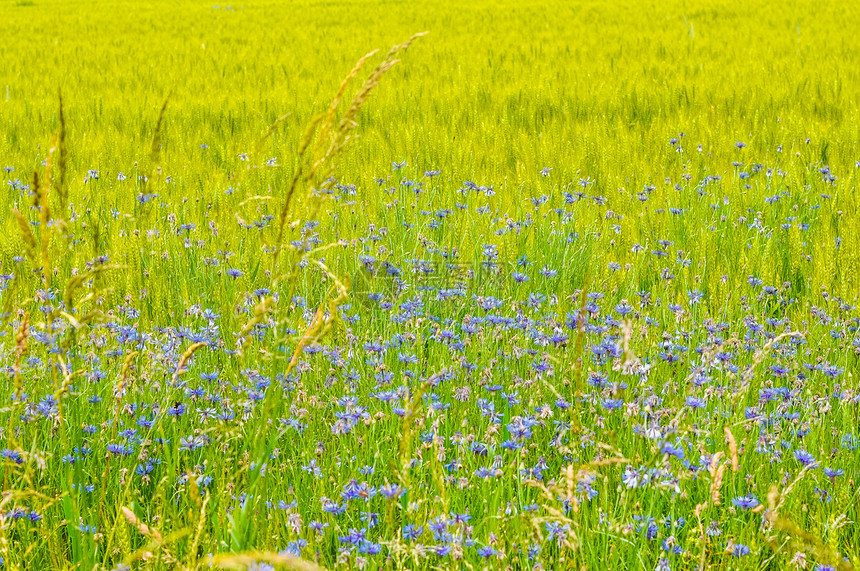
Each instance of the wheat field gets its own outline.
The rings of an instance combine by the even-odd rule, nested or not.
[[[0,558],[5,569],[731,569],[853,569],[860,566],[860,390],[858,386],[860,263],[860,129],[859,10],[849,2],[611,1],[240,1],[0,0],[0,222],[0,372],[6,383],[0,410],[3,492],[0,502]]]

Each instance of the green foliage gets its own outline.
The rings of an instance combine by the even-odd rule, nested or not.
[[[751,543],[768,565],[787,565],[795,546],[835,565],[860,548],[856,491],[841,483],[830,507],[807,500],[818,490],[807,470],[793,476],[752,457],[756,434],[744,414],[770,382],[756,372],[771,352],[786,356],[792,327],[805,328],[805,357],[856,372],[855,326],[845,314],[860,292],[858,68],[860,15],[849,3],[753,2],[534,2],[245,2],[235,7],[181,1],[93,2],[0,1],[0,126],[0,178],[0,272],[2,279],[3,356],[11,399],[2,398],[5,450],[21,452],[21,463],[5,457],[3,513],[26,503],[45,515],[25,528],[0,524],[0,554],[9,568],[206,568],[210,564],[241,567],[260,561],[308,570],[316,565],[278,553],[291,539],[308,538],[317,564],[338,566],[336,541],[293,531],[287,514],[266,507],[277,500],[339,495],[341,463],[373,466],[408,492],[384,504],[379,524],[391,538],[389,568],[425,568],[431,564],[400,541],[401,524],[455,511],[493,514],[475,524],[483,535],[497,536],[513,567],[531,565],[521,548],[553,521],[571,525],[570,542],[546,547],[562,566],[593,568],[654,568],[656,547],[620,523],[634,513],[660,517],[697,511],[684,530],[679,566],[729,568],[737,562],[702,534],[703,523],[725,517],[717,497],[775,486],[771,524],[764,532],[750,514],[732,512],[732,541]],[[667,335],[684,337],[686,328],[712,319],[738,329],[752,313],[780,319],[786,335],[745,355],[742,371],[721,377],[726,395],[705,422],[680,411],[677,429],[709,443],[689,452],[718,458],[688,488],[696,498],[656,494],[645,507],[627,489],[610,487],[603,475],[654,455],[625,420],[597,415],[590,403],[557,413],[576,439],[549,455],[568,466],[541,483],[518,477],[516,462],[498,487],[481,480],[468,486],[445,472],[443,439],[457,437],[430,405],[433,386],[458,364],[440,347],[445,321],[411,317],[403,334],[377,301],[396,307],[429,282],[441,288],[461,286],[468,298],[495,295],[523,314],[535,292],[556,298],[543,318],[559,326],[584,314],[587,292],[601,292],[609,309],[641,292],[644,298],[625,337],[625,367],[662,342],[641,320],[647,316]],[[371,367],[351,354],[394,333],[414,344],[416,379],[404,379],[404,415],[370,415],[342,453],[343,440],[301,438],[285,426],[286,416],[320,435],[336,422],[326,404],[357,391],[356,382],[303,350],[323,342],[344,350],[364,374],[358,390],[401,366],[391,356]],[[462,381],[477,392],[495,378],[525,396],[530,407],[561,397],[582,403],[590,371],[584,330],[539,354],[558,374],[536,375],[524,364],[499,369],[497,359],[527,344],[524,331],[509,335],[489,326],[465,349],[463,359],[477,364]],[[229,402],[232,379],[249,383],[237,421],[206,425],[164,413],[187,399],[187,378],[220,370],[211,390]],[[839,445],[834,432],[857,424],[857,409],[845,406],[828,417],[812,409],[801,421],[823,457]],[[668,407],[681,410],[692,380],[681,366],[660,362],[654,370]],[[455,409],[446,414],[474,439],[491,440],[512,421],[509,411],[489,428],[480,414]],[[601,487],[599,501],[566,511],[559,499],[588,477]],[[408,279],[379,269],[425,258],[445,271]],[[558,270],[555,281],[534,276],[528,288],[504,278],[523,264]],[[858,387],[850,373],[841,385],[819,375],[807,398]],[[133,458],[105,451],[135,425],[139,438]],[[167,327],[217,329],[217,344],[163,332]],[[424,309],[456,323],[472,316],[431,298]],[[151,344],[115,340],[117,329],[165,333]],[[541,517],[510,514],[511,501],[542,504]],[[596,428],[616,438],[580,459]],[[311,480],[299,469],[313,458],[331,479]],[[100,447],[87,463],[69,461],[98,438]],[[775,287],[773,297],[748,288],[749,275]],[[134,425],[140,403],[162,422]],[[41,420],[35,404],[52,397],[58,409]],[[818,315],[820,305],[840,316],[840,331]],[[748,451],[729,461],[718,454],[738,455],[734,434],[741,434]],[[499,270],[485,264],[487,247],[497,247]],[[484,188],[482,196],[458,191],[466,180]],[[396,47],[386,55],[357,57],[385,44]],[[431,31],[425,41],[400,43],[420,29]],[[741,350],[736,335],[712,349]],[[155,475],[135,473],[158,455]],[[544,205],[544,196],[569,209],[563,214]],[[319,520],[340,525],[320,508]],[[205,472],[215,484],[201,492]],[[394,66],[408,46],[408,62]]]

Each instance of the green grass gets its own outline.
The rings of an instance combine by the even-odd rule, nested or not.
[[[858,392],[860,232],[858,206],[860,13],[848,3],[686,2],[236,2],[26,2],[0,1],[0,167],[0,288],[3,322],[0,362],[8,387],[0,402],[5,492],[0,507],[0,555],[9,569],[208,568],[208,555],[225,554],[218,564],[305,564],[272,554],[297,548],[303,559],[330,568],[561,568],[785,569],[805,555],[809,567],[858,566]],[[364,101],[355,123],[337,124],[385,49],[426,30]],[[360,57],[377,48],[336,111],[302,139]],[[371,485],[370,497],[344,501],[351,481]],[[731,502],[748,494],[762,504],[753,512]],[[397,483],[405,494],[384,498],[383,485]],[[426,528],[420,539],[408,540],[408,524]],[[451,519],[436,538],[430,528],[440,517]],[[367,542],[341,540],[365,527]],[[546,539],[555,523],[567,532]],[[639,358],[652,369],[636,373]]]

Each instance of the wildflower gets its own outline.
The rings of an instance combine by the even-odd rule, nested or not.
[[[817,462],[813,455],[804,449],[799,449],[794,451],[794,458],[804,466],[808,466]]]
[[[685,453],[683,449],[679,447],[674,446],[668,442],[664,442],[661,448],[661,453],[666,455],[673,456],[679,460],[683,460],[685,457]]]
[[[17,464],[22,464],[24,461],[23,457],[21,453],[17,451],[9,449],[3,449],[0,453],[0,457],[14,462]]]
[[[555,540],[560,548],[567,539],[570,528],[569,524],[562,525],[560,522],[546,522],[545,527],[547,534],[547,540],[551,541]]]
[[[826,467],[822,469],[824,473],[831,481],[834,481],[836,477],[843,476],[845,472],[841,469],[835,469]]]
[[[759,500],[753,495],[748,495],[746,496],[740,496],[733,499],[732,500],[733,505],[742,509],[749,510],[753,509],[760,504]]]
[[[380,491],[384,497],[391,499],[398,498],[407,492],[406,490],[397,484],[387,484],[387,483],[381,487]]]
[[[181,417],[185,412],[187,408],[185,404],[181,402],[177,402],[167,409],[167,414],[168,414],[177,418]]]
[[[486,479],[495,477],[495,471],[491,468],[483,466],[485,467],[479,467],[476,471],[475,469],[474,475],[478,478]]]
[[[747,545],[741,544],[734,544],[732,547],[731,556],[738,558],[743,557],[751,553],[751,549]]]

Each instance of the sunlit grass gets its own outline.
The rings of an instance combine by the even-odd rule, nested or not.
[[[701,9],[673,2],[644,6],[639,3],[337,3],[45,2],[1,2],[0,83],[0,299],[3,319],[2,366],[8,389],[2,403],[4,494],[0,504],[0,556],[8,568],[192,568],[264,566],[354,568],[833,568],[859,565],[858,504],[858,283],[860,236],[855,188],[860,167],[857,13],[851,6],[717,2]],[[431,33],[402,54],[372,56],[326,111],[359,56],[426,30]]]

